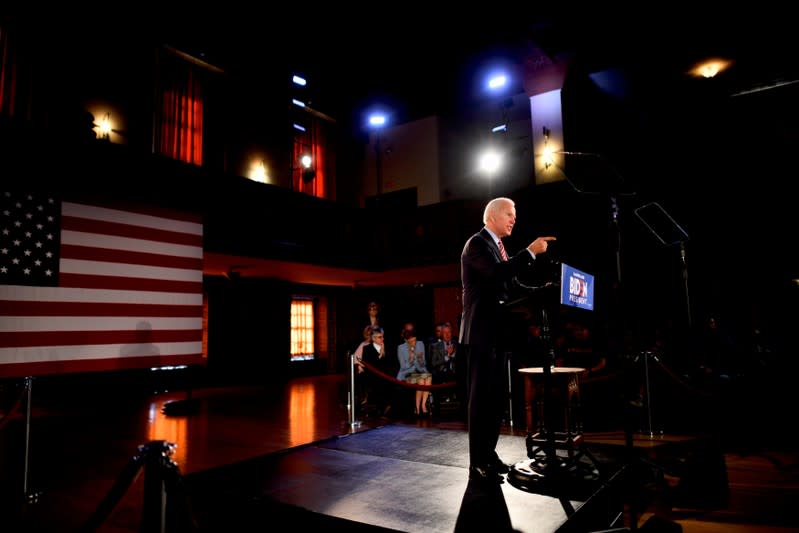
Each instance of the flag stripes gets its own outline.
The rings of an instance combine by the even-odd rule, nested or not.
[[[60,206],[60,216],[50,218],[60,221],[59,239],[37,239],[36,244],[53,247],[42,252],[58,256],[58,272],[37,272],[37,263],[15,271],[15,281],[21,277],[26,283],[0,284],[0,376],[146,367],[176,364],[203,363],[202,342],[202,291],[203,227],[196,215],[127,206],[123,208],[64,201]],[[12,202],[11,215],[0,220],[4,227],[14,227],[15,240],[7,249],[21,257],[21,249],[34,249],[34,243],[25,239],[37,230],[25,231],[25,213],[45,204],[54,205],[51,198],[5,194]],[[57,274],[57,286],[48,286],[50,282],[36,283],[40,279],[49,279]],[[11,258],[0,255],[0,267],[11,262]],[[5,280],[0,269],[0,283],[10,283]]]

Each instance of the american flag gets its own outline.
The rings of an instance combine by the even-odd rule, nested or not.
[[[0,198],[0,377],[136,368],[170,365],[205,363],[202,346],[203,324],[202,241],[203,227],[198,215],[134,206],[122,207],[85,202],[61,201],[52,196],[5,191]]]

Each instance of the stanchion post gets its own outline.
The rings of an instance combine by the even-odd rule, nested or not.
[[[23,473],[23,492],[24,502],[27,504],[37,503],[40,495],[39,493],[30,493],[28,484],[29,470],[30,442],[30,432],[32,416],[32,387],[33,377],[29,376],[25,378],[24,385],[26,392],[26,405],[25,428],[24,458]]]
[[[354,392],[354,366],[351,352],[347,350],[347,359],[349,363],[349,377],[348,381],[347,402],[347,406],[348,416],[350,416],[355,403]]]
[[[647,423],[647,427],[645,432],[651,438],[655,436],[656,431],[653,426],[652,418],[651,387],[651,383],[649,369],[649,361],[650,357],[657,359],[656,354],[646,351],[641,353],[641,358],[643,359],[644,379],[644,401],[646,409]],[[661,430],[656,432],[663,434],[663,431]]]
[[[144,500],[142,520],[142,533],[164,533],[166,529],[166,515],[167,495],[164,475],[168,462],[172,461],[170,457],[174,451],[175,445],[164,441],[154,441],[147,444],[144,451]]]
[[[509,424],[510,428],[513,428],[514,424],[513,406],[512,365],[512,357],[509,351],[506,359],[507,365],[508,389],[509,415]]]
[[[350,415],[350,419],[349,423],[351,427],[359,427],[362,423],[354,418],[357,404],[355,394],[356,389],[355,380],[356,354],[348,352],[350,359],[350,380],[349,405],[348,407]]]

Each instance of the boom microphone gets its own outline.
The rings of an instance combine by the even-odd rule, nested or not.
[[[568,155],[586,156],[601,157],[601,155],[596,153],[583,152],[571,151],[558,151],[553,153]]]

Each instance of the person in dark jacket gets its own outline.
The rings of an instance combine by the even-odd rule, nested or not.
[[[510,467],[499,458],[495,450],[499,439],[504,401],[504,357],[509,338],[505,327],[509,318],[505,304],[523,293],[523,286],[518,280],[519,275],[536,273],[539,255],[546,252],[549,244],[555,237],[538,237],[519,253],[509,257],[501,239],[510,236],[516,221],[515,203],[511,199],[500,197],[492,200],[486,205],[483,217],[484,227],[466,241],[461,257],[461,273],[463,289],[463,312],[459,343],[467,352],[468,370],[468,404],[467,417],[470,467],[469,471],[471,479],[500,483]]]

